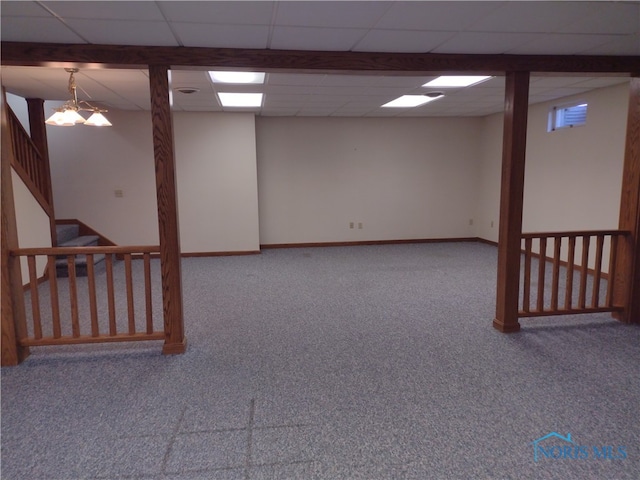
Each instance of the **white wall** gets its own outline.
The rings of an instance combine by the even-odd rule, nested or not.
[[[181,242],[182,252],[235,252],[259,250],[258,209],[255,128],[254,115],[239,113],[175,113],[174,119]]]
[[[595,90],[579,96],[533,105],[529,108],[524,196],[523,227],[524,232],[606,229],[617,229],[624,150],[628,97],[628,83],[617,86]],[[478,237],[494,241],[498,240],[498,229],[502,144],[503,114],[497,114],[484,118],[482,128],[482,165],[480,178],[481,186],[477,214]],[[587,124],[583,126],[547,132],[548,113],[552,106],[574,100],[588,102]]]
[[[257,119],[258,178],[260,213],[260,239],[263,244],[470,237],[475,235],[469,220],[473,218],[478,191],[476,182],[480,165],[478,156],[480,120],[471,118],[406,119],[290,118],[261,117]],[[355,229],[349,229],[350,221],[355,223]]]
[[[38,202],[33,196],[18,174],[11,169],[18,239],[19,248],[46,247],[51,247],[51,235],[49,218]],[[36,261],[37,273],[39,277],[43,275],[47,264],[46,257],[37,257]],[[22,280],[24,284],[28,283],[29,277],[26,257],[21,257]]]
[[[108,116],[114,127],[47,127],[50,149],[56,218],[74,218],[80,220],[120,245],[157,245],[159,241],[154,163],[150,112],[109,111]],[[254,120],[251,114],[175,113],[174,127],[181,248],[183,252],[218,252],[259,250]],[[122,190],[123,197],[115,197],[115,190]]]

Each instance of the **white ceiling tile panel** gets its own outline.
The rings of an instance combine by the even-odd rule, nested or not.
[[[383,30],[377,29],[369,32],[365,36],[354,48],[355,51],[372,52],[395,52],[418,53],[427,53],[451,37],[456,33],[451,32],[412,31],[392,30]]]
[[[278,73],[267,73],[267,85],[285,85],[296,86],[300,85],[307,86],[319,85],[323,80],[325,76],[324,74],[300,74]]]
[[[594,49],[611,42],[619,40],[621,36],[611,35],[562,34],[554,34],[552,33],[536,39],[525,44],[517,45],[507,50],[508,54],[524,54],[541,55],[553,48],[554,54],[561,55],[569,55],[578,53],[582,53],[586,50]]]
[[[389,8],[393,2],[355,2],[351,1],[333,2],[314,2],[287,1],[278,3],[275,25],[291,26],[322,27],[367,28],[374,25]]]
[[[627,35],[625,36],[621,36],[610,42],[602,44],[592,48],[585,49],[582,53],[592,55],[627,55],[640,56],[640,35]]]
[[[269,27],[257,25],[230,25],[195,23],[187,23],[177,22],[172,24],[174,31],[179,38],[181,46],[198,47],[233,48],[257,48],[262,49],[266,48],[269,35]]]
[[[72,18],[81,19],[89,19],[96,20],[101,19],[124,20],[164,21],[164,17],[158,8],[156,2],[146,1],[121,1],[117,2],[111,1],[46,1],[41,3],[56,15],[68,19]]]
[[[277,26],[273,29],[271,42],[268,48],[277,49],[312,50],[335,51],[350,51],[367,32],[367,30],[358,29],[319,28],[315,27],[309,28],[299,27]]]
[[[159,1],[158,5],[169,21],[174,22],[224,24],[269,25],[272,19],[274,2],[268,1]]]
[[[85,39],[74,32],[57,19],[52,17],[47,18],[41,17],[5,17],[3,14],[1,24],[2,41],[35,42],[70,43],[86,43]]]
[[[417,30],[432,31],[460,31],[465,29],[470,25],[491,12],[504,2],[478,2],[470,1],[454,2],[448,1],[424,2],[396,1],[375,27],[383,29]]]
[[[147,45],[170,46],[179,46],[168,25],[164,22],[152,22],[133,20],[104,21],[87,19],[66,19],[67,25],[92,44],[129,45]]]
[[[18,16],[37,17],[51,17],[50,13],[38,3],[33,1],[4,1],[0,4],[1,10],[2,17]]]
[[[609,2],[603,1],[590,5],[591,13],[581,18],[577,18],[563,25],[562,31],[568,33],[609,34],[633,33],[637,32],[640,24],[640,2],[635,1],[623,2]]]
[[[523,2],[511,2],[503,2],[501,7],[475,22],[468,29],[469,31],[488,32],[529,32],[536,33],[560,31],[565,24],[579,20],[596,9],[595,2],[586,4],[568,1],[538,2],[533,1]]]
[[[452,38],[433,50],[432,53],[458,53],[463,52],[471,54],[502,54],[512,50],[516,47],[535,41],[538,37],[530,33],[489,32],[485,33],[475,32],[463,32],[456,35]]]

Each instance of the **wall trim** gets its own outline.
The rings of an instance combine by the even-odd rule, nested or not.
[[[319,242],[297,243],[263,244],[260,245],[261,249],[292,248],[304,248],[327,247],[359,246],[382,245],[407,244],[430,243],[472,242],[480,240],[476,237],[461,237],[459,238],[444,238],[422,239],[409,239],[387,240],[354,241],[344,242]]]
[[[181,255],[182,258],[197,257],[205,257],[228,256],[235,256],[252,255],[261,254],[260,250],[252,250],[250,251],[232,251],[210,252],[187,252],[189,253],[182,252]]]

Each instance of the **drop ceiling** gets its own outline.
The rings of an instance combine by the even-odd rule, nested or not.
[[[640,1],[557,1],[553,2],[415,1],[334,2],[320,1],[231,1],[137,1],[21,2],[1,1],[1,35],[2,41],[131,45],[378,52],[567,55],[640,55]],[[445,97],[414,109],[384,109],[379,106],[403,94],[423,94],[435,90],[421,87],[434,76],[390,76],[289,73],[269,72],[263,86],[224,86],[212,83],[205,71],[180,69],[172,71],[172,88],[196,88],[196,93],[184,94],[174,89],[174,109],[178,111],[239,111],[220,106],[216,91],[265,92],[263,106],[247,110],[266,116],[482,116],[504,110],[504,78],[498,77],[470,88],[444,89]],[[76,76],[79,97],[112,109],[148,110],[150,106],[147,70],[82,69]],[[2,83],[11,94],[61,101],[66,100],[68,74],[60,68],[28,67],[2,67]],[[533,74],[529,100],[535,104],[627,81],[621,77],[537,76]]]

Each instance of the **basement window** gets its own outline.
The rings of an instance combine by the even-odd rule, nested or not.
[[[587,103],[576,103],[572,104],[560,106],[555,106],[549,111],[548,132],[554,131],[558,129],[567,128],[571,128],[577,126],[581,126],[586,124],[587,108],[588,107]]]

